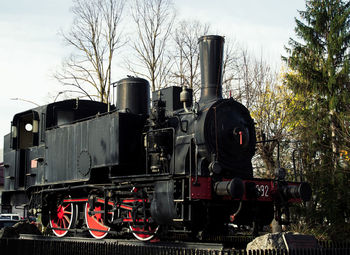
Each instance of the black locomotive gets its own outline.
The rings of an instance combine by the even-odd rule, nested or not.
[[[179,87],[168,87],[153,93],[151,110],[149,84],[143,79],[131,77],[118,81],[116,106],[85,100],[68,100],[54,103],[16,114],[11,125],[11,133],[5,136],[4,156],[5,174],[5,189],[2,195],[2,212],[10,212],[13,206],[24,206],[30,214],[39,215],[44,226],[48,226],[56,236],[62,237],[74,229],[86,229],[94,238],[103,238],[110,232],[117,234],[131,233],[140,240],[149,240],[155,236],[175,232],[186,233],[195,236],[199,233],[224,233],[230,223],[238,225],[254,225],[256,230],[261,226],[269,224],[274,216],[281,222],[281,216],[290,203],[309,200],[311,192],[307,183],[286,182],[281,174],[274,179],[253,179],[252,159],[256,142],[254,123],[247,108],[233,99],[223,99],[221,82],[224,38],[219,36],[204,36],[199,39],[202,87],[199,103],[192,103],[192,90]]]

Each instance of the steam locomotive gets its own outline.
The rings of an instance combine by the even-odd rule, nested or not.
[[[275,179],[261,179],[253,178],[252,158],[255,152],[256,140],[254,122],[247,108],[232,98],[223,99],[221,83],[224,37],[209,35],[199,38],[201,74],[201,95],[198,103],[192,103],[192,90],[177,86],[164,88],[153,93],[151,108],[149,83],[142,78],[129,77],[118,82],[116,106],[87,100],[67,100],[53,103],[16,114],[11,124],[11,132],[4,138],[5,189],[2,194],[2,212],[10,212],[12,207],[24,206],[29,214],[40,216],[43,225],[51,229],[56,236],[62,237],[73,231],[84,230],[99,240],[111,232],[117,235],[133,234],[137,239],[144,241],[171,233],[187,233],[196,237],[200,233],[226,233],[229,224],[254,226],[254,231],[271,222],[274,217],[282,223],[282,214],[286,214],[291,203],[306,201],[312,196],[308,183],[287,182],[281,169]]]

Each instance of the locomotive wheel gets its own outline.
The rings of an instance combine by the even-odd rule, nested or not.
[[[90,233],[93,237],[97,239],[101,239],[105,237],[108,233],[110,229],[110,227],[106,226],[104,222],[104,213],[100,213],[105,210],[104,209],[104,200],[100,199],[97,199],[95,208],[92,210],[95,212],[99,212],[92,215],[89,215],[89,211],[90,207],[89,203],[87,202],[85,206],[85,221]],[[108,217],[111,222],[113,219],[114,213],[110,212],[107,217]]]
[[[149,222],[149,220],[144,218],[145,214],[141,212],[136,208],[136,210],[128,213],[128,217],[132,220],[129,224],[129,227],[131,231],[136,238],[141,241],[147,241],[152,239],[157,232],[159,228],[159,225]],[[131,192],[137,192],[137,188],[133,188]]]
[[[69,231],[67,231],[75,226],[76,218],[78,210],[77,206],[72,203],[68,202],[62,202],[57,208],[57,212],[50,212],[49,219],[50,225],[54,234],[58,237],[62,237],[66,235]],[[55,228],[60,228],[58,229],[53,229]]]
[[[129,227],[133,234],[138,240],[143,241],[147,241],[152,239],[157,232],[159,228],[159,225],[154,225],[149,223],[143,219],[141,218],[137,218],[135,222],[129,224]],[[130,211],[129,213],[129,217],[132,218]]]

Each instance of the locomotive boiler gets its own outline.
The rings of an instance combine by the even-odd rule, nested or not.
[[[57,236],[62,237],[72,232],[86,231],[96,238],[102,238],[109,234],[122,235],[132,234],[140,240],[147,241],[156,236],[162,237],[172,233],[185,233],[194,237],[200,233],[225,234],[230,224],[253,226],[255,231],[271,222],[274,217],[282,223],[282,215],[291,203],[309,200],[312,191],[307,183],[287,182],[282,175],[272,179],[258,179],[253,177],[252,158],[255,152],[256,140],[254,122],[247,108],[232,98],[226,99],[222,98],[222,68],[224,37],[210,35],[199,38],[201,73],[201,93],[199,102],[192,102],[192,90],[175,86],[162,89],[153,93],[151,106],[148,81],[140,78],[130,77],[117,82],[117,103],[110,107],[103,103],[84,100],[69,100],[53,103],[16,114],[11,124],[11,133],[5,136],[4,147],[5,189],[2,195],[2,212],[9,212],[13,206],[23,206],[29,214],[40,216],[43,225],[48,227]]]

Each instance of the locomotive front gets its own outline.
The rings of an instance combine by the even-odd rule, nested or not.
[[[268,225],[274,217],[281,223],[287,223],[282,221],[282,215],[288,215],[288,205],[293,202],[307,201],[311,195],[309,184],[286,182],[284,178],[268,179],[261,179],[253,178],[252,157],[254,156],[256,140],[254,122],[247,108],[232,98],[226,99],[222,98],[222,72],[224,37],[211,35],[200,37],[199,42],[201,69],[201,93],[200,100],[189,111],[188,106],[192,103],[185,88],[179,96],[183,109],[167,109],[168,98],[176,98],[175,94],[168,95],[166,89],[158,91],[165,98],[164,103],[159,95],[152,111],[156,113],[163,113],[154,116],[154,126],[153,135],[169,132],[169,127],[174,128],[174,134],[169,136],[168,142],[162,142],[164,148],[168,144],[168,149],[159,150],[168,152],[168,156],[157,158],[169,159],[166,167],[170,173],[189,176],[189,186],[184,185],[175,180],[174,191],[166,191],[177,200],[185,201],[175,205],[177,212],[156,212],[152,214],[153,218],[160,223],[164,223],[163,219],[168,219],[167,224],[172,221],[172,215],[180,215],[183,222],[191,222],[193,229],[200,227],[212,233],[217,232],[223,232],[229,222],[239,225],[253,225],[255,234],[258,230],[259,226]],[[157,196],[152,202],[158,209],[161,204],[169,208],[173,208],[173,203],[167,198],[157,202]],[[159,144],[153,142],[150,147],[156,148]],[[177,192],[179,186],[184,187],[181,192]],[[169,111],[166,116],[164,108]],[[187,211],[187,219],[183,214]]]
[[[222,99],[222,67],[224,38],[219,36],[203,36],[199,40],[201,67],[201,95],[199,103],[200,111],[200,115],[197,119],[195,129],[196,141],[200,148],[198,157],[206,159],[209,163],[208,168],[211,174],[219,174],[227,178],[237,177],[244,178],[252,178],[253,174],[251,160],[255,152],[255,141],[256,143],[254,123],[246,107],[231,98],[227,99]]]

